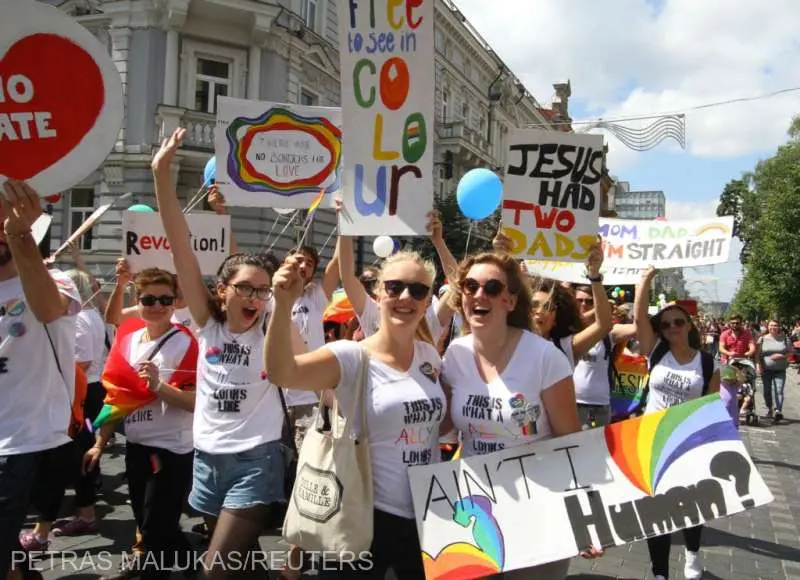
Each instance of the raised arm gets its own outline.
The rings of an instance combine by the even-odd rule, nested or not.
[[[121,257],[117,261],[115,269],[116,279],[116,284],[107,302],[104,317],[106,323],[118,326],[124,321],[138,316],[138,308],[135,306],[124,308],[124,298],[128,287],[133,277],[131,273],[126,259]]]
[[[290,255],[273,278],[274,296],[274,304],[267,330],[264,355],[267,374],[272,383],[281,387],[294,389],[316,391],[333,388],[339,383],[341,372],[339,364],[334,354],[327,347],[322,347],[312,352],[298,355],[291,341],[286,341],[286,336],[298,333],[291,319],[291,308],[301,293],[303,284],[299,273],[296,259]]]
[[[353,238],[339,235],[337,243],[339,258],[339,268],[342,285],[349,300],[354,309],[355,313],[360,317],[364,311],[366,301],[370,299],[364,287],[358,278],[355,273],[355,265],[353,245]]]
[[[155,184],[155,189],[160,215],[168,241],[172,250],[174,264],[178,274],[182,290],[193,319],[201,328],[205,326],[211,314],[208,297],[208,291],[204,283],[200,267],[190,243],[190,231],[177,196],[171,166],[175,153],[179,147],[186,131],[182,128],[178,128],[163,143],[152,162]]]
[[[651,267],[644,272],[640,281],[636,289],[636,293],[634,303],[634,321],[639,344],[639,353],[645,356],[649,356],[656,343],[656,335],[650,323],[650,318],[648,313],[649,297],[652,281],[656,273],[655,268]]]
[[[454,282],[457,274],[458,262],[446,244],[444,237],[443,226],[437,212],[431,212],[428,229],[431,237],[431,242],[435,249],[445,276],[448,280]],[[448,327],[454,314],[448,299],[438,300],[436,311],[436,315],[442,327]]]
[[[596,344],[612,331],[613,325],[613,314],[602,284],[603,279],[600,271],[603,262],[603,258],[601,242],[599,240],[590,250],[587,260],[587,272],[591,285],[595,307],[594,311],[595,315],[592,323],[573,337],[573,351],[576,362]]]
[[[4,195],[0,195],[0,207],[3,213],[5,238],[10,252],[13,258],[27,304],[38,321],[45,324],[51,323],[68,314],[72,300],[60,292],[43,261],[38,247],[32,233],[32,225],[42,213],[41,202],[35,191],[25,183],[9,180],[4,185]]]

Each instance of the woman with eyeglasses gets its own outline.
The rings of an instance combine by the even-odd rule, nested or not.
[[[702,350],[702,342],[699,330],[695,327],[688,312],[678,304],[667,305],[651,318],[648,313],[650,289],[657,270],[650,268],[644,272],[636,291],[634,306],[634,317],[639,343],[639,352],[648,357],[649,374],[649,387],[644,414],[656,412],[700,397],[705,394],[720,392],[720,372],[714,368],[713,357]],[[685,545],[685,579],[701,579],[703,569],[699,552],[703,527],[697,526],[683,530]],[[653,574],[656,580],[666,580],[669,576],[669,561],[671,546],[671,534],[648,539]]]
[[[553,343],[532,332],[532,309],[530,288],[515,260],[508,255],[485,253],[465,259],[455,279],[454,305],[463,316],[465,336],[452,341],[445,354],[442,371],[442,384],[448,395],[451,421],[462,436],[464,457],[486,454],[544,439],[570,434],[580,430],[575,400],[571,366]],[[569,559],[528,569],[504,573],[497,578],[565,579],[568,571]]]
[[[357,377],[363,349],[370,355],[364,400],[374,493],[374,524],[371,563],[357,561],[354,566],[328,566],[318,574],[323,578],[383,578],[390,567],[403,580],[424,579],[407,468],[413,465],[425,465],[439,460],[438,443],[439,428],[447,412],[445,398],[438,379],[441,361],[431,342],[425,319],[436,271],[434,266],[415,253],[399,252],[384,261],[377,280],[376,295],[380,318],[377,331],[359,343],[345,340],[334,342],[307,354],[295,355],[284,339],[291,326],[291,306],[301,291],[302,283],[296,262],[290,257],[275,276],[275,307],[269,322],[265,354],[267,370],[275,383],[287,388],[302,389],[332,389],[344,413],[353,409]],[[360,407],[356,406],[357,417],[346,417],[353,420],[357,437],[362,433]]]
[[[140,382],[153,394],[153,401],[133,411],[124,419],[127,443],[125,460],[127,480],[132,508],[141,540],[140,566],[126,567],[110,578],[167,578],[170,573],[151,566],[154,561],[169,567],[176,565],[186,567],[191,561],[191,548],[179,525],[183,505],[188,495],[192,476],[193,444],[192,429],[196,379],[197,343],[189,329],[171,322],[175,307],[177,289],[174,275],[157,267],[141,271],[134,279],[138,317],[126,320],[120,327],[110,353],[103,380],[121,387],[136,388]],[[114,423],[105,423],[95,433],[95,444],[84,456],[85,469],[90,470],[97,465],[115,428]],[[126,287],[132,278],[129,272],[124,272],[118,276],[115,292]]]
[[[210,534],[210,541],[203,568],[204,577],[210,579],[230,578],[237,558],[241,559],[258,545],[258,537],[267,519],[270,504],[284,501],[284,462],[280,442],[284,417],[278,390],[268,379],[263,364],[267,303],[271,295],[271,277],[266,264],[257,255],[235,254],[225,259],[219,270],[213,294],[209,295],[196,257],[190,243],[190,231],[178,200],[171,170],[172,161],[186,131],[179,128],[165,141],[152,162],[159,211],[185,298],[196,323],[200,354],[197,371],[197,393],[193,429],[195,451],[193,481],[188,503],[204,515]],[[292,346],[302,352],[304,348],[296,328],[290,324],[281,339],[292,352]],[[239,573],[255,572],[238,568]]]

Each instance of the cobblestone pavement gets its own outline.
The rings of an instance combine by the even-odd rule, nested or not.
[[[704,579],[740,580],[761,578],[765,580],[800,579],[800,538],[797,527],[800,516],[800,381],[796,372],[791,371],[786,386],[785,420],[779,426],[764,418],[758,427],[742,427],[742,435],[759,470],[775,497],[775,502],[767,506],[714,522],[706,529],[703,540]],[[102,521],[99,534],[68,538],[54,538],[48,555],[36,561],[46,579],[66,578],[93,579],[113,571],[133,544],[134,524],[122,473],[124,464],[124,446],[118,443],[103,459],[103,493],[97,508]],[[646,543],[637,543],[609,550],[604,557],[593,561],[574,560],[570,569],[570,579],[597,580],[615,578],[638,579],[651,578]],[[277,535],[263,535],[260,543],[272,562],[283,562],[286,547]],[[677,534],[674,541],[671,568],[673,578],[683,578],[683,552],[681,535]],[[201,545],[201,538],[189,530],[201,519],[185,516],[183,525],[192,543]],[[763,402],[759,395],[759,409],[763,412]],[[315,576],[312,571],[303,576]],[[65,507],[69,509],[69,497]]]

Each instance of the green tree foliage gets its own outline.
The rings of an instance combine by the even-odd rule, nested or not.
[[[800,317],[800,117],[795,117],[789,130],[790,141],[779,148],[775,155],[758,163],[751,177],[751,187],[737,200],[741,205],[740,239],[747,244],[748,251],[745,261],[745,274],[732,306],[735,311],[751,318],[765,317],[774,312],[785,319]],[[724,206],[733,207],[736,202],[731,194],[728,199],[721,199],[719,214]]]

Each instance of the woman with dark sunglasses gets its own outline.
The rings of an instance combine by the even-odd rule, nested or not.
[[[464,457],[486,454],[536,441],[578,432],[580,428],[576,407],[571,366],[553,344],[532,332],[532,313],[530,288],[515,260],[507,255],[486,253],[468,258],[462,264],[455,279],[454,305],[463,315],[465,336],[452,341],[445,354],[442,373],[443,386],[449,397],[450,416],[455,427],[461,433]],[[563,580],[568,573],[569,559],[527,569],[504,573],[497,578],[533,578],[545,580]]]
[[[383,578],[390,567],[403,580],[423,579],[424,575],[407,471],[409,466],[429,464],[439,460],[438,438],[440,426],[447,413],[445,398],[438,379],[441,360],[431,341],[425,318],[436,272],[434,266],[415,253],[399,252],[384,261],[376,283],[376,295],[380,318],[377,331],[359,343],[345,340],[330,343],[307,354],[295,355],[284,338],[291,327],[291,306],[301,291],[302,281],[293,258],[287,260],[275,277],[275,306],[268,326],[265,354],[267,371],[274,382],[282,387],[307,390],[332,389],[342,411],[348,413],[355,408],[356,417],[346,417],[354,422],[356,435],[363,434],[359,406],[353,406],[363,348],[370,355],[364,397],[367,433],[374,493],[374,517],[371,562],[342,563],[341,568],[329,562],[318,576],[325,578]]]
[[[704,393],[717,393],[720,388],[720,370],[715,370],[706,386],[703,356],[711,357],[702,351],[702,342],[700,333],[692,321],[690,314],[682,307],[676,304],[667,305],[651,318],[648,313],[650,290],[656,270],[652,267],[645,271],[636,290],[634,317],[639,343],[639,352],[649,358],[650,378],[645,414],[656,412],[701,397]],[[685,542],[685,561],[684,574],[687,579],[701,579],[703,568],[699,553],[703,526],[697,526],[683,530]],[[669,576],[669,561],[671,546],[671,534],[648,539],[653,574],[656,580],[666,580]]]

